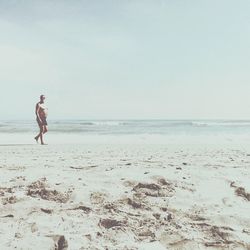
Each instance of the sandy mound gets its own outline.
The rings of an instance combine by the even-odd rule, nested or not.
[[[29,185],[27,191],[27,195],[33,197],[37,198],[41,198],[45,200],[54,201],[60,203],[65,203],[69,200],[70,196],[69,192],[63,193],[60,192],[56,190],[49,189],[47,184],[46,182],[46,178],[43,178],[43,179],[36,181]]]

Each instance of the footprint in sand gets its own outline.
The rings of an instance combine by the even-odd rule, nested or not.
[[[100,204],[104,203],[104,202],[107,197],[108,196],[104,193],[99,192],[95,192],[90,195],[90,199],[92,204]]]

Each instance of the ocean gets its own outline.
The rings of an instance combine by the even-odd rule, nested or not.
[[[143,134],[154,135],[213,135],[228,134],[239,135],[250,134],[250,120],[48,120],[49,132],[55,134],[70,134],[93,135],[139,135]],[[6,120],[4,121],[0,121],[0,134],[9,133],[7,134],[18,133],[35,133],[39,130],[35,120]]]

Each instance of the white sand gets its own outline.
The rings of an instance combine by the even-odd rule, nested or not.
[[[141,249],[250,249],[250,148],[248,144],[241,146],[234,144],[212,146],[203,144],[190,145],[170,144],[161,145],[136,143],[107,145],[103,142],[98,144],[73,144],[63,145],[57,144],[45,146],[33,145],[18,145],[0,146],[0,197],[1,201],[0,234],[1,250],[8,249]]]

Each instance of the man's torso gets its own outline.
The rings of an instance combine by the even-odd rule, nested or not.
[[[37,108],[39,108],[38,113],[41,118],[47,118],[48,114],[48,109],[44,103],[39,103],[41,102],[37,103]]]

